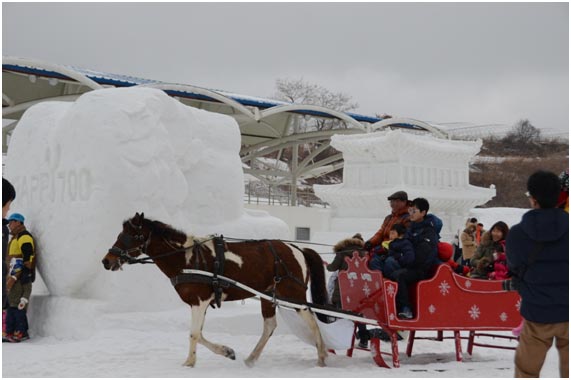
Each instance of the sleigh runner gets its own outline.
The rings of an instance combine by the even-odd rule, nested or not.
[[[381,354],[391,355],[394,368],[400,366],[396,330],[410,331],[406,352],[407,356],[411,356],[415,339],[433,339],[416,337],[416,331],[436,331],[438,336],[434,340],[445,340],[443,331],[453,331],[457,361],[462,361],[461,339],[468,339],[467,351],[471,355],[474,346],[514,349],[513,347],[487,344],[475,341],[480,336],[509,339],[517,339],[512,336],[493,334],[497,331],[510,331],[519,325],[522,319],[519,312],[520,302],[519,293],[502,290],[502,281],[478,280],[461,276],[453,272],[448,265],[439,265],[433,277],[410,288],[415,318],[410,320],[398,319],[395,300],[398,287],[397,283],[383,277],[381,271],[370,271],[367,265],[368,258],[355,255],[351,258],[346,258],[348,270],[339,272],[339,285],[343,309],[359,313],[365,317],[376,321],[391,337],[391,351],[381,351],[379,337],[371,337],[371,349],[375,362],[380,366],[388,367]],[[461,337],[460,331],[468,331],[468,337]],[[346,353],[351,357],[353,347]]]

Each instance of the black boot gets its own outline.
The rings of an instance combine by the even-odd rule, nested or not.
[[[364,324],[362,325],[358,325],[358,331],[356,335],[359,340],[358,345],[359,348],[368,348],[368,343],[370,339],[370,334],[365,325]]]

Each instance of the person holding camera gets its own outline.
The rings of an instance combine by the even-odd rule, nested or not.
[[[516,288],[522,298],[520,311],[524,321],[515,356],[515,377],[539,377],[547,352],[555,341],[560,360],[560,377],[569,378],[568,362],[569,358],[568,346],[569,340],[568,322],[569,318],[569,216],[563,209],[556,208],[560,191],[559,177],[553,173],[545,171],[537,171],[529,177],[527,184],[527,194],[532,209],[524,214],[520,223],[512,227],[506,241],[506,249],[508,268],[513,275],[512,280],[508,282],[508,288]]]

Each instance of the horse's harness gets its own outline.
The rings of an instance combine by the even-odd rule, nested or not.
[[[128,223],[137,232],[133,235],[129,234],[123,231],[119,234],[118,241],[122,243],[125,246],[130,246],[133,241],[142,243],[132,248],[126,249],[122,249],[113,244],[112,248],[107,252],[118,257],[121,263],[128,262],[126,263],[133,264],[139,262],[137,258],[132,256],[131,253],[138,252],[140,254],[144,254],[148,256],[146,252],[151,240],[152,230],[149,234],[146,240],[145,240],[142,229],[143,229],[142,223],[137,227],[129,218]]]
[[[211,284],[215,297],[214,301],[217,307],[221,307],[223,288],[227,288],[235,285],[218,277],[224,275],[224,271],[225,253],[227,246],[223,236],[214,236],[212,239],[215,250],[215,256],[213,264],[212,276],[206,276],[196,273],[180,273],[171,278],[171,282],[173,286],[185,283],[204,283]],[[270,240],[267,241],[269,249],[274,258],[274,275],[271,295],[274,300],[276,299],[276,289],[278,284],[285,278],[291,279],[307,289],[307,283],[293,275],[276,251]],[[202,242],[195,240],[192,247],[194,260],[192,269],[202,269],[209,272],[207,266],[202,245],[205,241]],[[248,242],[264,242],[264,240],[248,240]],[[279,275],[281,267],[286,275]]]
[[[231,284],[217,277],[224,274],[224,269],[226,245],[223,236],[215,236],[205,241],[194,240],[192,246],[185,249],[192,248],[194,261],[193,265],[193,269],[202,269],[209,272],[204,254],[204,249],[202,245],[206,242],[212,240],[215,252],[212,271],[213,277],[208,277],[197,274],[181,273],[170,278],[172,285],[176,287],[178,284],[189,283],[203,283],[211,285],[214,293],[214,301],[217,307],[221,307],[223,288],[228,288]]]
[[[128,220],[129,225],[136,231],[134,235],[122,231],[119,235],[118,240],[125,246],[129,246],[133,241],[141,243],[133,248],[126,249],[122,249],[114,245],[108,252],[118,257],[121,263],[135,264],[138,263],[144,264],[153,262],[157,259],[186,251],[192,247],[193,256],[194,260],[192,269],[201,269],[208,271],[207,263],[204,254],[205,250],[203,244],[212,239],[215,252],[212,271],[213,276],[206,276],[194,273],[181,273],[174,276],[170,279],[173,286],[185,283],[204,283],[212,285],[214,296],[214,301],[217,307],[221,307],[223,288],[227,288],[233,284],[219,278],[224,274],[225,253],[227,246],[223,236],[214,236],[208,239],[202,241],[194,240],[192,246],[176,248],[171,243],[166,240],[164,241],[174,250],[154,257],[148,257],[147,251],[152,235],[151,230],[146,240],[144,237],[143,231],[143,225],[136,225],[130,220]],[[307,283],[293,275],[278,254],[273,246],[271,241],[267,239],[269,249],[274,258],[274,278],[272,290],[272,298],[276,299],[276,286],[285,278],[290,278],[307,289]],[[131,256],[133,252],[138,252],[147,256],[141,259]],[[285,276],[279,276],[280,267],[284,270]],[[248,240],[250,242],[262,242],[264,241]],[[294,246],[298,251],[298,247]]]

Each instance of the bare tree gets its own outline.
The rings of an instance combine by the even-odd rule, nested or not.
[[[277,99],[298,104],[317,105],[341,112],[349,112],[358,108],[358,103],[352,102],[352,96],[339,92],[333,92],[319,85],[307,82],[302,78],[298,79],[276,79],[276,92],[273,97]],[[320,131],[343,127],[346,125],[337,119],[327,119],[313,118],[303,123],[302,129],[309,131],[314,130]]]
[[[516,123],[510,132],[506,135],[506,139],[516,142],[520,144],[528,144],[536,142],[540,140],[541,135],[541,131],[537,128],[531,124],[531,122],[527,119],[522,119]]]

